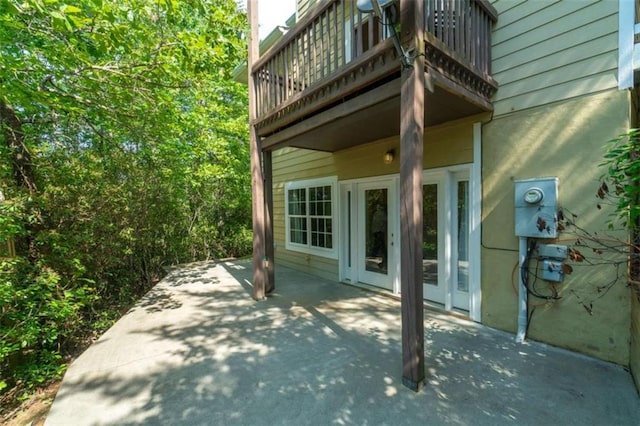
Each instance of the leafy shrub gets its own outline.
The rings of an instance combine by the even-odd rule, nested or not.
[[[74,287],[69,283],[65,283],[56,272],[45,266],[31,264],[22,258],[4,259],[0,264],[0,304],[3,308],[0,312],[0,364],[2,371],[1,380],[10,386],[20,381],[31,386],[58,376],[62,373],[62,358],[58,351],[60,342],[76,331],[83,307],[95,300],[86,284]]]

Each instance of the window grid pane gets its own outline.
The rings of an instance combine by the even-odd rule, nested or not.
[[[307,223],[306,218],[302,217],[294,217],[290,216],[289,222],[290,234],[290,242],[294,243],[307,245]]]
[[[289,215],[306,215],[306,192],[304,188],[299,189],[293,189],[288,191],[288,209]]]
[[[314,248],[333,249],[332,196],[332,185],[327,185],[304,188],[288,189],[287,209],[289,224],[289,241],[296,244],[307,245]]]
[[[309,207],[311,222],[311,246],[330,249],[333,248],[332,242],[331,195],[331,186],[322,186],[309,188]]]

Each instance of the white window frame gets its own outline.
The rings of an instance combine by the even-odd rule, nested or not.
[[[618,56],[618,87],[620,90],[633,88],[634,84],[634,71],[640,67],[640,51],[634,41],[635,35],[640,33],[640,25],[635,23],[635,19],[636,13],[635,8],[636,0],[619,0]]]
[[[339,195],[337,187],[337,176],[327,177],[307,180],[295,181],[285,183],[284,205],[285,209],[285,247],[288,250],[334,259],[338,259],[339,233],[339,223],[337,214],[338,210]],[[330,186],[331,190],[331,198],[332,248],[315,247],[311,245],[311,216],[309,210],[309,204],[308,189],[314,187],[319,187],[322,186]],[[291,242],[290,236],[289,191],[295,189],[307,189],[307,195],[306,199],[307,207],[306,212],[307,224],[307,244],[303,244]]]

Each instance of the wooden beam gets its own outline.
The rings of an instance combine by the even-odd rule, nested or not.
[[[422,389],[425,377],[424,352],[423,274],[422,265],[423,206],[423,150],[425,86],[424,69],[424,44],[425,22],[424,2],[412,0],[400,0],[400,20],[402,44],[407,51],[413,51],[415,56],[413,67],[404,69],[401,77],[400,172],[401,269],[402,362],[403,384],[416,392]]]
[[[273,196],[272,151],[265,151],[263,154],[263,162],[265,182],[264,192],[265,204],[265,239],[266,279],[265,294],[271,294],[275,289],[274,241],[273,228]]]
[[[346,101],[335,106],[321,114],[315,115],[299,123],[295,124],[272,135],[264,139],[263,144],[264,149],[273,149],[293,138],[326,125],[334,121],[390,99],[398,96],[400,88],[399,81],[396,79],[377,88],[352,99]]]
[[[493,111],[493,105],[490,101],[452,80],[444,75],[439,71],[427,65],[429,77],[435,84],[453,95],[486,111]]]
[[[253,240],[253,298],[262,301],[265,297],[265,283],[266,279],[264,259],[266,255],[265,250],[265,214],[264,191],[264,182],[261,157],[262,148],[260,138],[254,124],[256,115],[256,98],[255,75],[251,74],[248,82],[249,98],[250,140],[250,159],[251,163]],[[248,47],[248,68],[252,69],[259,56],[258,11],[257,0],[248,0],[247,10],[250,27],[250,33]]]

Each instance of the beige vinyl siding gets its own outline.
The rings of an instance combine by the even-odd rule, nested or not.
[[[337,175],[339,181],[385,175],[399,174],[400,153],[398,136],[333,153],[329,153],[293,148],[286,148],[273,152],[274,203],[274,238],[276,243],[275,262],[331,280],[338,281],[338,260],[287,250],[285,240],[285,204],[284,187],[287,182],[297,181]],[[426,129],[425,134],[424,165],[426,169],[473,162],[473,122],[480,119],[477,117]],[[391,149],[395,150],[395,160],[389,165],[383,164],[383,154]],[[338,202],[339,187],[333,201]]]
[[[275,255],[275,263],[301,270],[326,279],[338,281],[338,264],[337,260],[285,249],[285,209],[284,186],[286,182],[303,180],[336,175],[335,163],[332,154],[323,152],[290,148],[276,151],[273,155],[274,205],[274,239],[276,244]],[[335,193],[333,202],[337,202],[338,193]]]
[[[517,2],[500,0],[493,3],[500,15],[492,36],[492,63],[493,75],[500,87],[494,98],[494,117],[516,111],[617,88],[617,51],[618,1],[531,1]]]
[[[297,3],[297,19],[299,20],[316,4],[318,0],[298,0]]]

